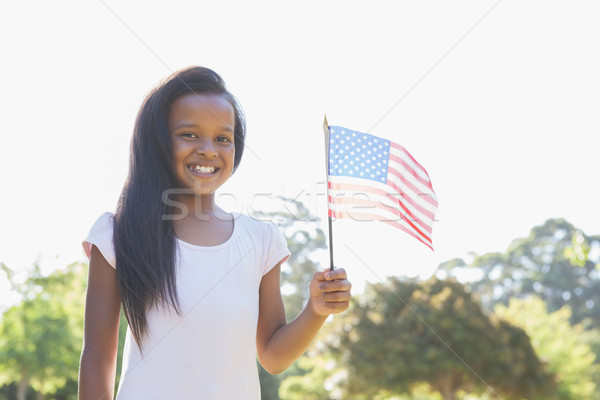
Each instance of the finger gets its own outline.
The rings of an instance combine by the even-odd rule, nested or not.
[[[352,285],[349,281],[345,280],[336,280],[334,281],[329,281],[323,282],[319,284],[319,289],[323,292],[347,291],[351,291]]]
[[[313,279],[323,282],[329,280],[326,278],[326,274],[330,271],[328,270],[320,270],[322,271],[318,271],[313,274]]]
[[[349,307],[349,301],[345,301],[347,302],[329,302],[325,303],[325,305],[327,309],[330,313],[340,313],[348,309]]]
[[[334,280],[345,279],[348,277],[344,268],[339,268],[331,271],[327,270],[325,271],[324,278],[327,280]]]
[[[347,291],[337,291],[339,292],[335,292],[325,293],[321,296],[326,303],[326,304],[330,303],[349,302],[351,297],[350,293]]]

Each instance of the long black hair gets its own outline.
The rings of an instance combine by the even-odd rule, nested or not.
[[[174,213],[168,203],[163,200],[163,194],[179,185],[174,171],[171,139],[167,127],[168,114],[172,103],[181,96],[191,94],[222,94],[231,104],[235,113],[234,144],[235,148],[234,171],[239,164],[243,153],[245,138],[245,120],[241,109],[234,96],[228,91],[222,78],[212,70],[202,67],[188,67],[172,74],[157,85],[146,97],[137,116],[131,142],[130,169],[117,206],[114,223],[114,240],[116,256],[116,271],[122,305],[134,338],[140,347],[148,328],[146,314],[149,309],[156,306],[172,306],[176,312],[181,313],[176,288],[176,273],[175,269],[176,241],[171,219],[163,217]]]

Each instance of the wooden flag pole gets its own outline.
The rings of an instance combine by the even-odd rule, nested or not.
[[[329,237],[330,268],[330,270],[334,270],[333,247],[333,238],[332,219],[331,214],[329,210],[329,183],[328,179],[329,171],[329,145],[330,141],[329,136],[329,128],[326,116],[325,114],[324,118],[323,127],[325,143],[325,164],[326,170],[327,198],[328,229]]]

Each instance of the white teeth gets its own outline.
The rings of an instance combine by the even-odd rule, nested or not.
[[[212,173],[215,171],[215,167],[203,166],[197,165],[191,170],[202,173]]]

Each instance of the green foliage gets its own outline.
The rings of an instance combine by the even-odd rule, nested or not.
[[[565,247],[564,251],[564,255],[569,261],[572,265],[580,267],[585,267],[589,254],[591,247],[587,240],[581,231],[576,231],[572,237],[570,246]]]
[[[590,337],[590,331],[584,331],[581,325],[571,326],[569,322],[571,315],[571,309],[566,306],[549,314],[545,304],[539,297],[531,297],[527,299],[511,299],[508,307],[501,305],[496,306],[495,311],[498,316],[524,329],[530,337],[536,352],[539,356],[548,362],[549,369],[557,378],[557,388],[558,398],[562,400],[579,400],[598,399],[598,392],[595,392],[595,380],[598,376],[599,365],[594,363],[595,355],[587,342],[586,338]]]
[[[54,393],[69,382],[76,382],[82,337],[83,315],[83,293],[85,285],[86,268],[84,264],[77,263],[67,266],[63,271],[56,271],[48,276],[43,276],[36,265],[29,278],[21,285],[14,281],[12,272],[5,265],[3,268],[9,278],[14,289],[24,297],[21,303],[8,309],[1,317],[0,326],[0,359],[5,360],[0,366],[0,384],[17,383],[17,398],[24,399],[26,388],[30,386],[43,395]]]
[[[589,329],[588,327],[584,327],[584,329],[579,336],[582,340],[582,341],[588,345],[595,356],[595,361],[593,369],[591,372],[592,377],[592,381],[596,383],[596,387],[595,394],[591,397],[596,400],[600,400],[600,329]]]
[[[122,362],[124,347],[128,325],[123,309],[121,309],[119,327],[118,349],[117,354],[117,365],[114,390],[117,391],[119,385],[121,374],[122,366]]]
[[[388,282],[368,285],[364,295],[353,301],[352,318],[344,327],[345,335],[340,331],[340,344],[334,348],[349,374],[345,388],[346,394],[353,398],[360,394],[366,398],[375,398],[384,390],[391,395],[399,396],[413,391],[417,383],[428,384],[445,399],[454,399],[457,392],[500,394],[506,398],[551,398],[553,380],[535,354],[527,336],[522,330],[486,314],[463,286],[457,282],[432,279],[426,282],[402,281],[398,278],[389,278]]]
[[[322,327],[314,340],[313,344],[305,354],[284,373],[279,392],[280,399],[285,400],[300,398],[317,398],[321,400],[334,399],[340,399],[343,394],[342,387],[348,375],[346,367],[337,361],[335,352],[330,351],[332,347],[340,346],[340,332],[345,335],[344,326],[348,326],[348,322],[351,317],[351,313],[346,312],[329,318]]]
[[[0,387],[0,400],[14,400],[18,398],[18,387],[16,383],[10,383]],[[26,391],[26,398],[33,398],[36,396],[36,392],[30,387]]]
[[[278,375],[272,375],[263,368],[257,360],[259,374],[259,378],[261,390],[261,400],[280,400],[278,392],[281,380],[281,377]]]
[[[332,368],[328,368],[327,363],[327,359],[323,357],[308,357],[304,356],[297,361],[298,370],[296,374],[289,377],[282,382],[279,391],[279,396],[281,400],[324,400],[330,398],[329,393],[325,386],[326,379],[333,373]]]
[[[480,296],[485,308],[491,311],[496,303],[507,305],[511,298],[525,298],[532,294],[538,296],[547,303],[550,311],[556,311],[568,304],[572,310],[571,323],[576,324],[588,319],[596,328],[600,328],[600,236],[588,236],[562,219],[549,219],[542,225],[533,228],[528,238],[515,239],[505,253],[490,253],[473,257],[472,261],[466,262],[461,259],[454,259],[441,264],[439,268],[439,276],[461,277],[464,273],[477,273],[478,278],[469,280],[469,287]]]

